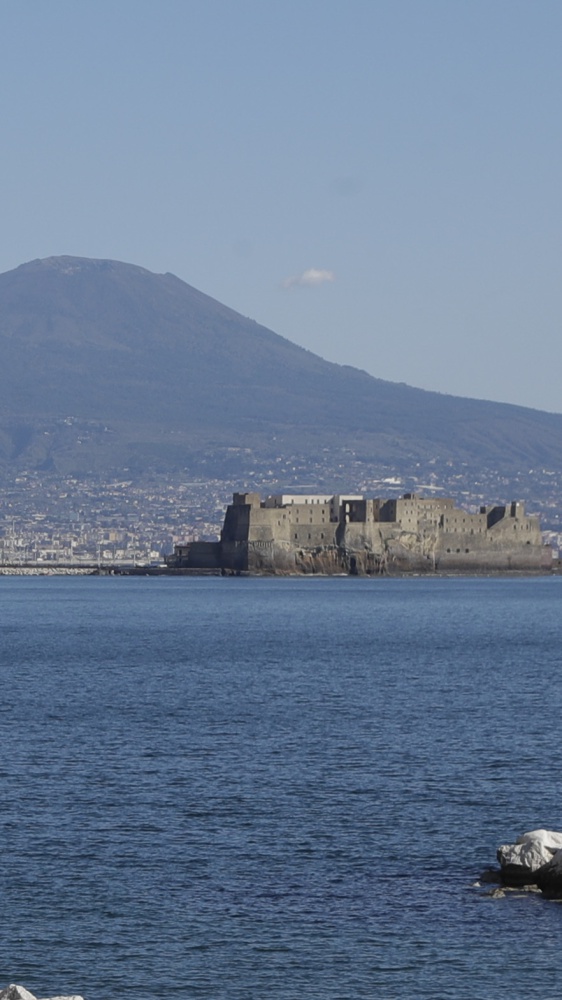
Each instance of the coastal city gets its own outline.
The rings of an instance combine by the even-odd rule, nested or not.
[[[13,480],[2,483],[3,502],[0,517],[0,568],[2,572],[22,570],[27,566],[48,567],[159,566],[179,543],[217,540],[232,493],[243,487],[266,496],[284,489],[296,493],[351,491],[369,496],[393,498],[410,491],[423,496],[448,496],[471,513],[482,504],[524,500],[530,513],[540,514],[544,542],[550,544],[556,557],[562,545],[562,522],[560,514],[561,473],[546,469],[530,470],[508,479],[491,470],[479,471],[437,460],[423,467],[370,469],[352,454],[346,454],[336,466],[327,458],[312,465],[297,455],[247,467],[239,478],[189,478],[189,471],[132,478],[122,477],[108,482],[42,474],[36,471],[22,471]]]

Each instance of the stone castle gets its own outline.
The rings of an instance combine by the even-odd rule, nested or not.
[[[538,516],[526,514],[523,502],[513,502],[507,506],[484,506],[475,514],[455,507],[453,499],[421,497],[415,494],[406,494],[400,499],[368,499],[358,495],[304,495],[278,494],[262,500],[258,493],[235,493],[226,513],[220,541],[177,545],[167,564],[171,569],[220,571],[228,573],[286,574],[319,573],[379,574],[397,572],[539,572],[549,569],[552,561],[550,548],[543,546]]]

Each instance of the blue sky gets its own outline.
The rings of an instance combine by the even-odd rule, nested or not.
[[[363,368],[375,376],[435,390],[562,411],[561,368],[562,3],[555,0],[115,0],[2,0],[0,7],[0,62],[2,149],[0,160],[0,272],[37,257],[64,254],[125,260],[158,272],[170,271],[233,308],[330,360]]]

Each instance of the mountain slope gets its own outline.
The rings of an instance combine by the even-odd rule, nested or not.
[[[157,275],[136,266],[112,261],[57,256],[28,263],[0,276],[0,461],[4,468],[26,466],[106,474],[124,464],[139,470],[185,465],[190,456],[219,454],[220,449],[246,447],[264,456],[279,452],[315,455],[322,448],[351,448],[366,461],[390,463],[448,455],[456,460],[508,469],[559,465],[562,461],[562,416],[503,404],[446,396],[376,379],[359,370],[327,362],[202,294],[171,274]]]

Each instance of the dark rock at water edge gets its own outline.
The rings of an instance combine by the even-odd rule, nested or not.
[[[536,882],[543,894],[549,898],[562,899],[562,850],[559,850],[552,858],[536,872]]]
[[[538,886],[545,896],[562,898],[562,833],[542,829],[538,829],[523,834],[512,844],[501,845],[497,852],[497,858],[500,865],[499,876],[503,884],[507,886],[520,887],[525,885]]]

